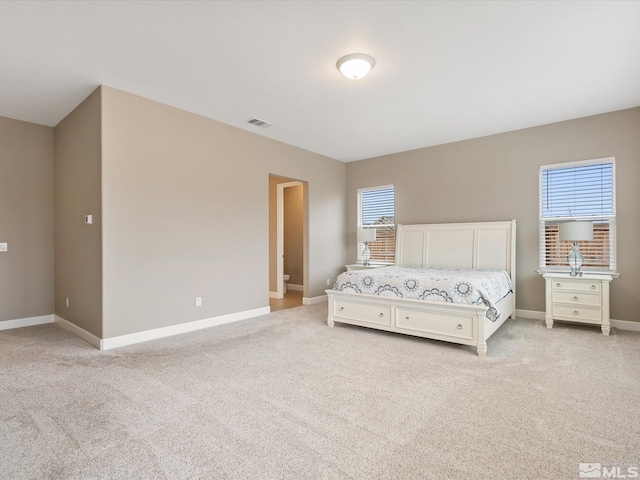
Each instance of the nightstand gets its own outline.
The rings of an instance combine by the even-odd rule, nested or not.
[[[373,269],[383,267],[389,265],[376,264],[366,265],[366,266],[362,264],[350,264],[345,266],[348,272],[349,271],[360,270]]]
[[[554,320],[574,322],[597,325],[601,325],[602,335],[609,335],[610,329],[609,284],[613,278],[609,275],[602,275],[586,274],[574,277],[564,273],[544,273],[546,288],[546,305],[545,320],[547,328],[552,328]]]

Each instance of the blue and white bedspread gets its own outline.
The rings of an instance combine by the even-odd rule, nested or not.
[[[483,305],[488,307],[486,315],[489,320],[495,321],[501,316],[495,304],[514,290],[507,271],[429,268],[400,266],[390,266],[373,269],[349,271],[339,275],[332,289],[349,293],[357,293],[391,297],[473,305]]]

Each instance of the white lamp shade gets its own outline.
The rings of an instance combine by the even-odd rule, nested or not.
[[[364,54],[350,54],[339,59],[336,65],[339,70],[348,78],[355,79],[361,78],[368,74],[368,73],[375,64],[375,60],[371,56]]]
[[[357,235],[357,237],[358,241],[363,242],[372,242],[376,241],[376,229],[372,228],[358,228]]]
[[[559,224],[559,240],[564,241],[584,241],[593,240],[593,222],[587,221],[573,221],[571,222],[564,222]]]

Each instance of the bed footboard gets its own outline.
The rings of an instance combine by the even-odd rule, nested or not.
[[[327,323],[331,328],[337,322],[455,343],[475,346],[479,356],[485,356],[487,352],[487,345],[486,341],[513,312],[513,293],[499,302],[501,317],[494,322],[486,318],[486,307],[402,299],[394,299],[369,295],[345,293],[327,289],[328,301],[328,312]]]

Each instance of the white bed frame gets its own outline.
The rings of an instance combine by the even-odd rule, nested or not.
[[[515,318],[516,240],[516,221],[450,224],[397,225],[395,265],[475,269],[499,269],[508,271],[513,283],[513,292],[498,302],[497,307],[501,314],[500,318],[493,322],[486,318],[487,307],[470,305],[387,297],[327,290],[328,300],[328,326],[333,327],[338,322],[456,343],[476,346],[478,356],[485,356],[487,351],[487,339],[510,317]]]

